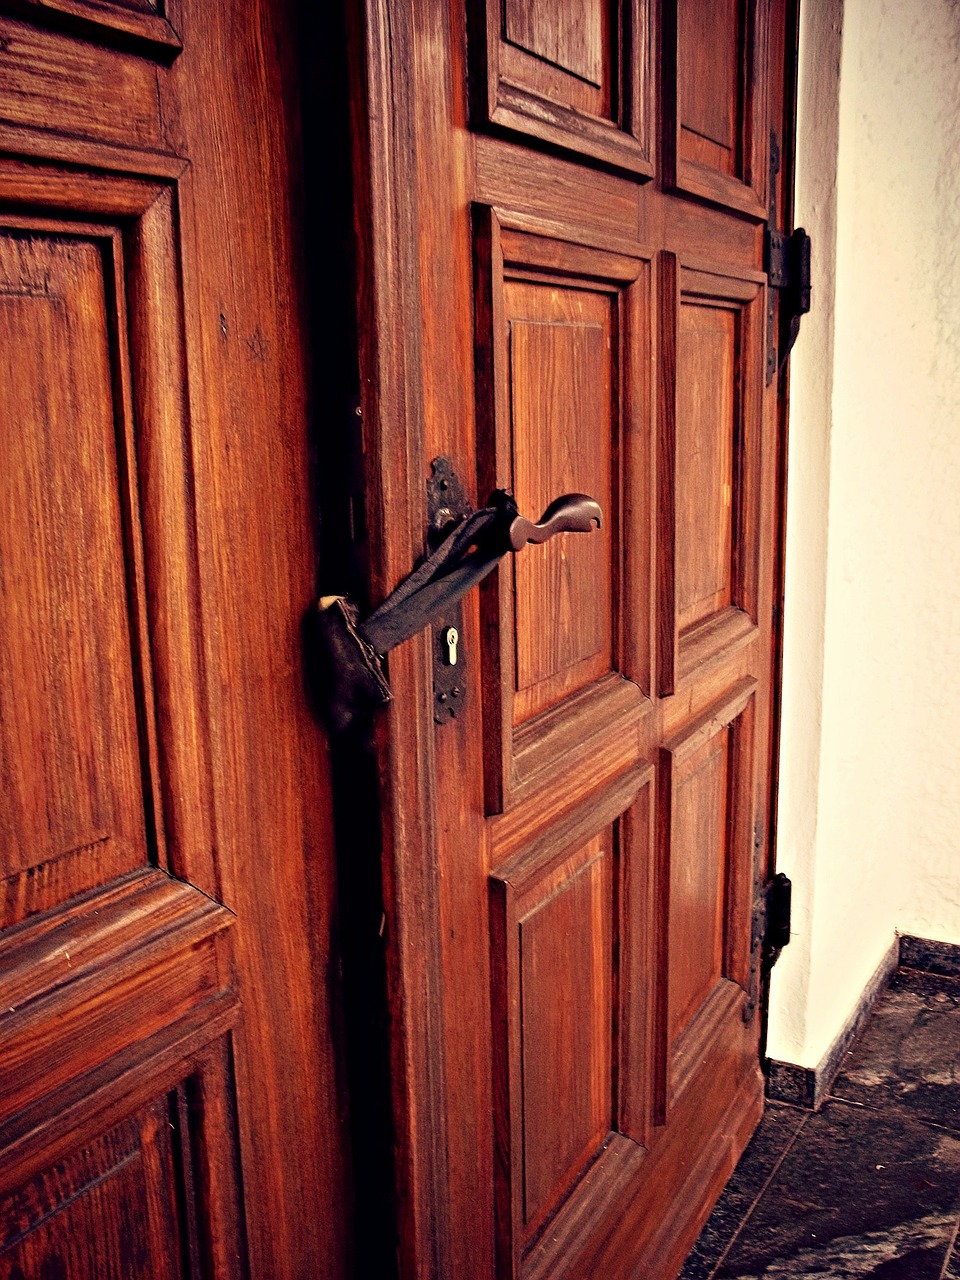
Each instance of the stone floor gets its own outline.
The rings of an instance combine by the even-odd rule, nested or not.
[[[879,1280],[960,1280],[960,978],[899,968],[852,1049],[819,1113],[770,1102],[757,1132],[682,1271],[680,1280],[778,1280],[787,1277],[815,1277],[824,1280],[870,1277]]]

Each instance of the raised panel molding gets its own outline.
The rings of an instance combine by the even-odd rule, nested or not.
[[[119,504],[126,579],[120,587],[129,638],[139,731],[137,767],[142,770],[143,815],[147,836],[137,858],[157,862],[216,898],[221,890],[213,863],[205,785],[207,753],[195,626],[184,613],[183,602],[195,598],[197,587],[196,539],[187,465],[191,450],[184,361],[175,184],[88,170],[84,172],[4,159],[0,161],[0,228],[28,243],[53,236],[98,246],[102,266],[104,330],[111,393],[110,428],[115,433],[114,500]],[[3,884],[8,923],[61,904],[71,896],[93,888],[137,863],[96,870],[81,845],[69,858],[51,862],[38,877],[23,869]],[[54,565],[61,545],[65,568],[85,584],[88,573],[107,569],[81,561],[71,570],[65,529],[51,526],[48,532]],[[58,214],[79,210],[87,221],[61,221]],[[74,327],[70,341],[77,342],[85,329]],[[47,412],[37,388],[37,413]],[[62,451],[68,460],[76,449],[72,443]]]
[[[502,1177],[498,1178],[498,1249],[503,1275],[524,1276],[524,1254],[536,1245],[545,1223],[593,1213],[598,1161],[632,1175],[643,1160],[653,1112],[651,1056],[654,998],[645,961],[653,946],[652,769],[626,776],[604,792],[600,805],[588,804],[553,826],[515,858],[503,862],[491,876],[491,963],[494,1042],[496,1152]]]
[[[675,692],[708,661],[724,657],[756,636],[758,620],[762,398],[762,278],[756,273],[736,277],[702,265],[684,265],[674,254],[662,253],[659,262],[661,352],[658,445],[658,689],[662,696]]]
[[[650,7],[646,0],[558,0],[547,7],[534,0],[486,0],[486,5],[477,5],[470,29],[472,107],[475,124],[497,126],[646,178],[653,174],[652,126],[654,87]]]
[[[100,1128],[65,1134],[58,1148],[49,1148],[29,1165],[5,1160],[0,1195],[0,1274],[6,1277],[95,1276],[100,1280],[132,1280],[143,1275],[160,1280],[179,1280],[182,1276],[239,1277],[249,1273],[236,1233],[240,1220],[240,1190],[236,1179],[237,1137],[232,1117],[221,1107],[208,1105],[217,1093],[231,1087],[230,1046],[217,1019],[210,1019],[208,1039],[180,1045],[188,1053],[164,1079],[148,1071],[138,1076],[139,1089],[96,1113]],[[206,1162],[216,1163],[220,1179],[203,1189]]]
[[[4,803],[0,823],[0,874],[5,891],[0,928],[39,908],[51,892],[91,887],[91,867],[107,880],[156,856],[157,838],[144,814],[144,794],[149,795],[150,742],[139,731],[151,679],[143,646],[142,554],[135,488],[126,464],[132,442],[128,387],[115,337],[125,331],[125,315],[115,282],[123,277],[122,248],[114,230],[64,222],[0,220],[0,354],[6,423],[0,437],[0,559],[4,565],[2,599],[5,623],[0,630],[0,757],[4,762]]]
[[[165,4],[151,0],[2,0],[0,8],[42,26],[54,27],[85,38],[127,49],[165,64],[171,62],[181,50],[182,46],[178,35],[164,13]]]
[[[731,1018],[740,1023],[750,981],[749,927],[754,876],[753,856],[755,680],[744,680],[661,749],[659,769],[660,855],[655,898],[658,905],[661,954],[658,969],[665,979],[658,1007],[656,1095],[659,1122],[695,1077],[703,1062],[718,1063],[713,1047],[724,1042],[720,1032]],[[731,1037],[731,1064],[735,1059],[736,1037]]]
[[[665,0],[663,7],[664,147],[664,185],[761,219],[766,218],[769,153],[766,79],[755,72],[765,64],[769,22],[769,0]]]
[[[650,263],[546,236],[514,228],[510,215],[481,206],[476,208],[476,311],[480,488],[513,490],[521,509],[539,514],[560,491],[590,492],[605,510],[603,530],[587,535],[563,535],[541,547],[529,547],[488,579],[482,587],[484,700],[485,771],[488,813],[498,813],[550,779],[575,752],[581,758],[588,741],[598,752],[606,735],[630,735],[650,687],[651,624],[649,539],[642,535],[649,517],[650,409],[647,379],[631,376],[635,361],[642,370],[651,339]],[[615,554],[625,504],[639,534],[622,540],[623,552]]]

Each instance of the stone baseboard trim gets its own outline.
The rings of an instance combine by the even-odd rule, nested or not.
[[[818,1065],[815,1069],[768,1058],[765,1064],[766,1084],[766,1096],[770,1099],[785,1102],[805,1109],[818,1110],[828,1095],[846,1053],[867,1019],[880,995],[885,989],[892,974],[901,962],[900,937],[895,937],[894,941],[865,988],[846,1023]]]
[[[960,945],[923,939],[909,935],[902,935],[899,939],[899,966],[950,977],[960,977]]]

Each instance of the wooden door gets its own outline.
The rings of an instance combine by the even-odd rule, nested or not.
[[[763,224],[784,190],[769,191],[771,139],[790,147],[791,8],[782,0],[368,0],[360,32],[368,110],[359,139],[365,298],[364,362],[374,599],[391,587],[422,551],[429,462],[446,455],[476,503],[502,485],[533,519],[560,492],[593,494],[607,514],[600,534],[563,537],[510,558],[462,607],[459,712],[434,724],[432,674],[439,638],[428,634],[389,655],[395,701],[381,731],[386,807],[386,933],[393,994],[395,1107],[400,1135],[402,1265],[411,1277],[673,1277],[763,1110],[754,900],[769,871],[781,424],[778,380],[769,378]]]
[[[0,952],[0,1275],[6,1280],[209,1280],[213,1277],[334,1277],[343,1274],[347,1213],[333,1043],[333,875],[325,746],[303,702],[299,628],[315,579],[306,413],[297,183],[296,44],[288,5],[250,0],[25,0],[0,7],[0,747],[3,913]]]

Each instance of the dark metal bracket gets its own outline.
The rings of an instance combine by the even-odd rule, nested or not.
[[[768,277],[767,306],[767,345],[766,380],[768,386],[782,369],[799,333],[801,317],[811,310],[811,239],[802,227],[789,234],[776,229],[776,183],[781,161],[780,152],[775,133],[771,132],[770,159],[770,194],[769,217],[764,236],[764,268]],[[779,325],[777,321],[777,295],[774,290],[779,293]]]
[[[766,925],[763,942],[763,970],[768,973],[777,961],[784,947],[789,944],[791,931],[792,897],[792,881],[782,872],[776,874],[766,887]]]
[[[428,526],[428,539],[431,549],[435,549],[455,525],[467,516],[473,514],[473,508],[466,496],[465,490],[449,459],[440,455],[431,462],[431,474],[426,483]]]
[[[748,1023],[753,1017],[758,1005],[762,983],[776,963],[783,949],[790,942],[792,883],[782,871],[756,887],[752,917],[750,979],[746,1002],[743,1011],[743,1020]],[[762,841],[759,832],[755,838],[755,851],[759,852]]]

